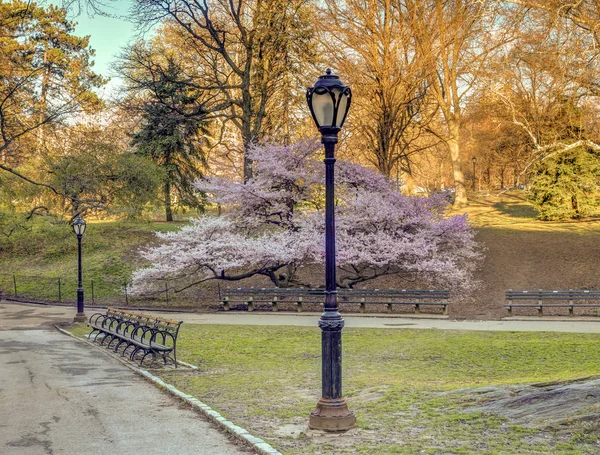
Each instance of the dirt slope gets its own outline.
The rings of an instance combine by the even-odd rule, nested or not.
[[[504,307],[504,292],[508,289],[600,289],[600,230],[596,233],[590,233],[555,231],[535,231],[501,228],[478,228],[476,239],[485,247],[485,258],[477,274],[477,278],[482,282],[481,288],[475,293],[470,301],[454,301],[451,311],[452,316],[470,318],[499,318],[507,315]]]

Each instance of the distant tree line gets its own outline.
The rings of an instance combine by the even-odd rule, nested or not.
[[[309,0],[134,0],[130,18],[142,30],[153,26],[153,35],[125,47],[115,67],[126,83],[117,103],[100,99],[97,93],[106,80],[92,71],[93,52],[86,37],[77,37],[67,13],[103,13],[100,1],[63,1],[63,8],[13,0],[0,3],[0,208],[12,222],[46,212],[72,217],[86,213],[101,216],[140,216],[160,208],[170,221],[178,210],[204,210],[208,196],[194,188],[195,180],[215,176],[252,180],[255,166],[249,152],[260,143],[290,144],[316,133],[307,113],[303,91],[330,65],[353,89],[353,104],[339,149],[340,157],[375,168],[407,194],[453,188],[457,208],[468,203],[471,191],[496,192],[524,186],[543,219],[579,218],[598,212],[598,154],[600,149],[599,74],[599,0],[582,0],[568,5],[558,0],[327,0],[320,2]]]

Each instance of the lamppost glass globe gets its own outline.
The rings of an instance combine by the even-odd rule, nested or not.
[[[74,221],[72,225],[74,233],[77,235],[83,235],[85,231],[86,227],[86,223],[82,218],[78,216]]]
[[[317,128],[335,128],[340,129],[344,124],[351,102],[351,91],[349,87],[345,86],[337,75],[332,74],[329,68],[325,75],[320,76],[315,85],[307,90],[307,102],[312,116]]]

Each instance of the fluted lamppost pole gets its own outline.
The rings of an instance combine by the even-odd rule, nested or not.
[[[86,228],[86,222],[81,217],[77,217],[73,223],[73,230],[77,237],[78,243],[78,277],[77,300],[77,312],[73,322],[85,322],[87,319],[84,310],[84,294],[82,278],[82,238]]]
[[[476,188],[475,182],[476,180],[476,165],[477,159],[473,155],[472,159],[473,169],[473,178],[472,187],[472,191],[475,192]]]
[[[344,122],[350,106],[351,96],[351,89],[343,85],[342,81],[328,69],[326,75],[320,76],[315,85],[307,90],[307,102],[312,116],[321,134],[325,152],[325,190],[326,194],[325,209],[325,279],[326,283],[324,309],[318,324],[322,331],[322,396],[309,417],[309,428],[327,431],[345,431],[354,427],[356,420],[354,413],[350,411],[345,400],[342,396],[342,330],[344,322],[338,310],[336,283],[336,253],[334,195],[334,183],[335,145],[338,141],[338,134]]]

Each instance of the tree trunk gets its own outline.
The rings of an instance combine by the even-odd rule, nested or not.
[[[572,208],[574,212],[574,216],[573,218],[577,219],[581,218],[581,215],[579,210],[579,206],[578,202],[577,195],[572,195],[571,200],[571,202]]]
[[[244,156],[243,179],[245,183],[253,177],[252,162],[248,155],[248,151],[250,146],[250,142],[248,145],[244,147]]]
[[[253,177],[252,166],[252,160],[248,157],[248,152],[250,148],[255,142],[252,129],[254,118],[252,104],[252,97],[250,89],[251,84],[250,77],[250,64],[249,60],[246,64],[246,71],[242,78],[242,95],[241,118],[243,150],[243,181],[246,182]]]
[[[403,189],[403,193],[406,195],[413,195],[415,192],[414,180],[411,174],[407,172],[403,172],[402,177],[403,179],[405,184]]]
[[[449,122],[450,136],[448,143],[452,163],[455,192],[455,196],[454,207],[463,207],[469,204],[467,197],[463,171],[460,157],[459,138],[459,127],[457,122]]]
[[[165,207],[166,222],[172,222],[173,220],[172,210],[171,195],[171,189],[170,172],[169,172],[166,179],[164,187]]]
[[[71,209],[72,217],[73,219],[79,215],[80,213],[80,205],[79,198],[75,196],[71,196]]]
[[[43,153],[42,149],[44,145],[45,135],[45,125],[43,125],[45,118],[46,118],[48,90],[49,85],[50,71],[48,63],[48,54],[47,43],[45,46],[43,57],[43,72],[41,85],[40,108],[39,117],[38,121],[40,125],[38,129],[38,137],[37,156],[41,157]]]

